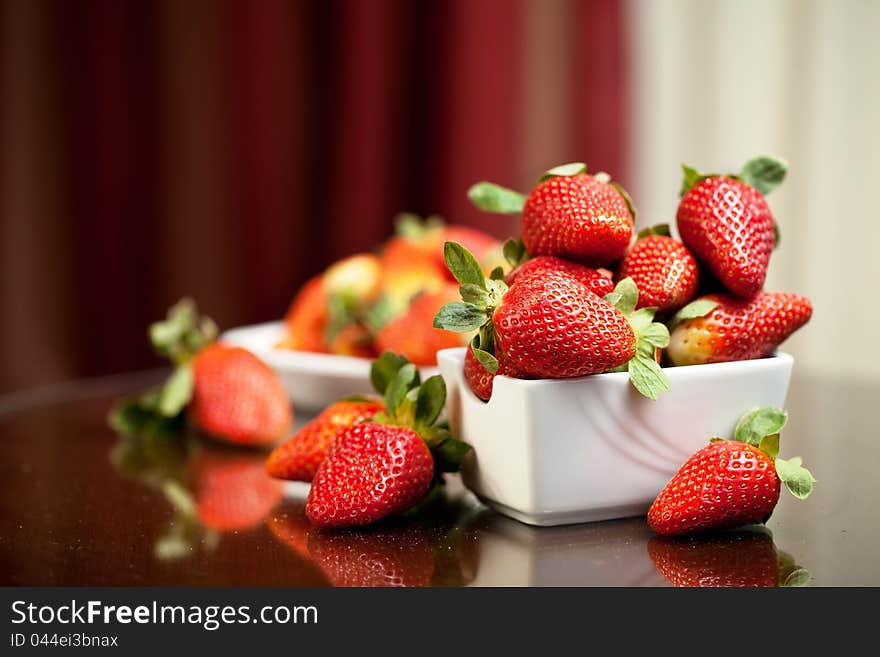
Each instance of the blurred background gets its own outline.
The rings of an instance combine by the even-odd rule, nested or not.
[[[787,344],[804,372],[880,380],[880,357],[871,350],[880,307],[867,299],[880,274],[880,227],[871,201],[880,173],[880,1],[520,0],[336,0],[323,2],[2,0],[0,15],[0,392],[157,365],[145,339],[145,327],[182,295],[192,295],[224,328],[279,318],[300,284],[339,256],[371,249],[392,232],[395,212],[437,213],[504,237],[516,233],[516,220],[481,215],[469,206],[464,191],[480,178],[527,190],[549,166],[576,159],[612,173],[634,196],[641,226],[674,219],[682,161],[704,170],[736,171],[753,154],[772,153],[790,160],[789,179],[769,200],[782,229],[782,245],[772,258],[767,288],[807,294],[816,306],[813,321]]]

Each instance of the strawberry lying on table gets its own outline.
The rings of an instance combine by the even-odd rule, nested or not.
[[[314,525],[328,527],[360,526],[406,511],[424,499],[433,483],[442,482],[442,473],[456,471],[469,447],[451,436],[445,426],[436,422],[445,405],[446,389],[442,377],[435,375],[422,382],[417,368],[401,356],[386,351],[371,367],[371,380],[383,401],[362,400],[336,402],[271,454],[266,465],[268,473],[279,478],[313,481],[305,512]]]
[[[151,324],[149,335],[151,342],[158,353],[169,358],[175,366],[175,370],[163,386],[120,405],[111,413],[111,424],[123,430],[135,419],[150,415],[162,418],[176,418],[183,415],[191,426],[202,433],[220,441],[242,446],[269,446],[288,436],[293,424],[293,411],[284,387],[272,369],[247,350],[215,342],[217,328],[210,319],[198,317],[194,302],[185,299],[170,309],[166,320]]]
[[[733,440],[715,438],[686,462],[656,498],[648,513],[648,523],[656,533],[663,535],[677,535],[716,529],[733,528],[767,521],[777,504],[782,483],[797,499],[804,499],[811,493],[815,480],[809,470],[803,467],[800,457],[784,460],[778,457],[780,433],[787,420],[787,414],[782,409],[764,408],[750,411],[741,418],[736,427]]]

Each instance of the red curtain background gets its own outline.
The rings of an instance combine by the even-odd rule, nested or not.
[[[395,212],[440,213],[452,221],[479,226],[501,237],[516,233],[516,221],[482,216],[469,206],[464,192],[475,180],[488,179],[525,190],[549,166],[579,158],[627,183],[625,155],[626,68],[621,9],[614,0],[451,0],[443,2],[340,0],[321,2],[162,0],[158,2],[9,0],[0,7],[0,342],[2,391],[157,365],[145,342],[145,327],[180,296],[191,295],[223,328],[280,317],[299,284],[334,259],[373,247],[390,234]]]

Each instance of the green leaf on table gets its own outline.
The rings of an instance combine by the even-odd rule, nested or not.
[[[504,214],[517,214],[521,212],[525,202],[525,196],[517,192],[486,181],[474,184],[468,191],[468,198],[477,208],[488,212]]]

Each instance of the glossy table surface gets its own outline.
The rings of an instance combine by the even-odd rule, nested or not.
[[[880,384],[795,375],[789,395],[790,421],[782,440],[783,455],[801,454],[819,482],[812,497],[800,503],[785,492],[767,528],[725,533],[681,542],[654,539],[643,518],[554,528],[532,528],[485,509],[453,478],[446,493],[412,516],[362,531],[326,532],[311,530],[303,514],[306,485],[273,482],[262,473],[265,453],[229,449],[186,435],[139,440],[119,438],[106,424],[105,415],[115,399],[159,381],[161,373],[151,372],[0,397],[0,585],[217,585],[296,586],[347,585],[619,585],[664,586],[687,583],[774,583],[776,571],[816,586],[880,585],[880,560],[876,556],[880,525]]]

